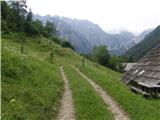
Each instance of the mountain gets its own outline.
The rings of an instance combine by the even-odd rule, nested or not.
[[[136,44],[142,41],[146,35],[150,33],[150,32],[154,30],[152,29],[148,29],[144,31],[132,39],[132,41],[136,43]]]
[[[44,17],[40,16],[36,15],[38,16],[34,16],[34,19],[38,19],[42,21],[44,23],[46,23],[47,19],[49,21],[53,21],[55,25],[58,32],[58,34],[60,37],[70,41],[72,44],[73,45],[74,45],[76,51],[78,51],[80,53],[86,53],[86,54],[90,53],[92,48],[90,44],[85,37],[78,32],[73,29],[69,24],[64,21],[58,18],[60,17],[56,16],[53,18],[50,16],[46,16]]]
[[[114,34],[108,38],[110,41],[110,45],[112,49],[110,51],[111,54],[122,55],[124,53],[130,48],[136,44],[131,40],[135,37],[132,33],[126,31],[122,31],[122,32],[118,34]]]
[[[92,47],[104,44],[107,45],[109,50],[117,50],[122,47],[126,48],[127,50],[127,46],[129,46],[131,42],[132,38],[134,38],[134,35],[132,33],[125,31],[124,31],[119,34],[110,34],[103,31],[97,24],[91,23],[91,22],[87,20],[83,20],[71,19],[63,17],[59,17],[57,18],[61,19],[68,24],[76,31],[85,37],[90,43]],[[125,44],[127,43],[128,43],[126,47]]]
[[[150,33],[144,37],[144,38],[141,42],[137,44],[133,47],[128,50],[125,54],[125,56],[132,57],[134,61],[137,61],[138,60],[142,57],[156,45],[160,43],[160,25],[156,28]]]
[[[131,33],[127,31],[124,31],[118,34],[111,34],[107,33],[101,29],[98,25],[91,22],[87,20],[70,19],[70,18],[55,16],[54,17],[48,16],[44,16],[34,15],[34,19],[39,19],[44,23],[48,20],[54,22],[55,25],[59,35],[60,36],[69,40],[75,47],[77,52],[84,53],[86,54],[90,53],[94,46],[105,45],[107,45],[109,51],[114,54],[118,54],[118,55],[122,54],[135,44],[132,40],[135,36]]]

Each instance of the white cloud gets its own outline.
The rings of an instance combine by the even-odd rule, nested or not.
[[[52,15],[56,15],[68,17],[72,18],[85,19],[89,20],[100,25],[104,30],[123,29],[129,30],[133,32],[140,32],[145,29],[155,27],[160,24],[160,10],[159,6],[160,4],[159,0],[38,0],[27,0],[28,5],[32,8],[33,13],[37,13],[41,15],[48,15],[46,14]]]

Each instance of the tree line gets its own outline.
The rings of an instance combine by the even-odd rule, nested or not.
[[[48,37],[52,35],[52,34],[56,34],[56,30],[53,22],[51,22],[47,21],[45,25],[39,20],[33,20],[33,14],[30,8],[28,12],[27,13],[27,9],[26,0],[21,0],[17,1],[1,1],[1,20],[2,34],[8,34],[12,32],[21,32],[26,33],[27,36],[44,35],[42,36]]]
[[[73,49],[74,49],[74,47],[69,41],[65,40],[61,40],[61,39],[57,37],[53,37],[57,34],[56,28],[53,22],[48,21],[44,24],[39,20],[33,20],[33,14],[31,8],[27,12],[27,7],[26,0],[18,0],[14,1],[1,1],[1,21],[2,35],[9,34],[17,34],[18,39],[21,39],[21,43],[25,37],[29,37],[40,36],[52,39],[63,47],[69,47]]]
[[[21,51],[23,54],[23,46],[25,39],[25,37],[29,37],[40,36],[48,38],[63,47],[68,47],[74,50],[74,47],[69,41],[58,38],[56,34],[57,34],[56,28],[53,22],[48,21],[44,24],[39,20],[33,20],[33,14],[31,9],[30,8],[28,12],[27,9],[26,0],[19,0],[15,1],[1,1],[1,21],[2,35],[14,33],[17,34],[17,37],[22,44]],[[108,51],[106,46],[104,45],[102,45],[98,47],[95,47],[90,55],[85,55],[87,58],[102,65],[121,72],[123,70],[122,67],[122,62],[127,62],[128,60],[128,58],[119,56],[111,56]]]
[[[119,72],[123,72],[124,67],[123,67],[122,63],[126,63],[130,61],[131,61],[128,57],[122,56],[110,55],[109,50],[108,52],[107,46],[103,45],[99,45],[101,46],[95,46],[93,49],[91,54],[87,55],[84,56],[91,60],[100,64],[104,66],[112,69]]]

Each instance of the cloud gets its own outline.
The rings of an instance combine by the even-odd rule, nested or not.
[[[98,24],[105,30],[117,29],[124,28],[133,32],[140,32],[145,29],[155,27],[160,24],[160,11],[159,7],[160,3],[159,0],[42,0],[39,1],[35,0],[28,0],[28,6],[31,6],[33,13],[37,13],[41,15],[46,15],[48,14],[53,16],[54,15],[64,16],[67,17],[81,19],[86,19]]]

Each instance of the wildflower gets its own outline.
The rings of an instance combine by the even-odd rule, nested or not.
[[[15,102],[15,99],[11,99],[10,102],[13,103]]]

